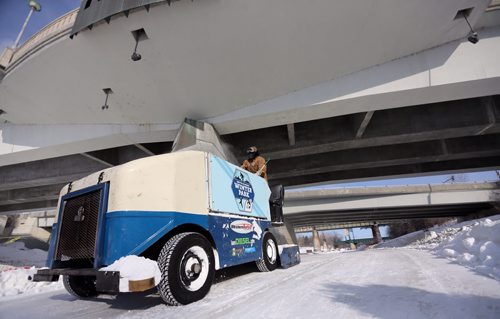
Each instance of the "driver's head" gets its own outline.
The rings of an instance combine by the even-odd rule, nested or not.
[[[256,146],[250,146],[246,151],[248,159],[253,159],[258,156],[258,151]]]

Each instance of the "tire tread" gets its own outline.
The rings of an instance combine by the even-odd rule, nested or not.
[[[98,295],[97,291],[89,291],[89,293],[84,295],[85,294],[80,294],[73,288],[71,283],[70,281],[71,277],[68,275],[63,275],[63,285],[67,292],[77,298],[82,299],[90,298],[98,296]]]

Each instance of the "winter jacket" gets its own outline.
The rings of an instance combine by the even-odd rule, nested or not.
[[[265,160],[262,156],[258,156],[252,160],[245,160],[241,166],[241,168],[242,168],[252,173],[256,173],[257,172],[262,168],[260,176],[263,177],[267,182],[268,178],[267,173],[267,168],[265,165],[266,161]]]

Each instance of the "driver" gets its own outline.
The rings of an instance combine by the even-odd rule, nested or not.
[[[252,173],[259,173],[258,175],[262,177],[267,181],[268,180],[267,171],[267,167],[265,159],[261,156],[259,154],[258,150],[256,146],[251,146],[246,150],[247,158],[240,167]]]

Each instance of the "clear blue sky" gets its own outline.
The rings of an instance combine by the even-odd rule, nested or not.
[[[28,1],[24,0],[0,0],[0,53],[6,46],[12,46],[28,14],[29,10]],[[21,40],[21,44],[32,35],[58,17],[80,6],[80,0],[38,0],[42,8],[41,12],[34,12],[23,36]]]

